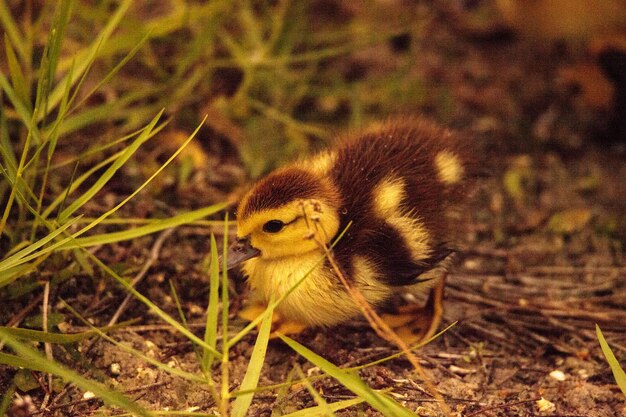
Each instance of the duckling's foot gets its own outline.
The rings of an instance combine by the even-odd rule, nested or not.
[[[252,321],[262,314],[268,307],[261,304],[254,303],[247,305],[242,309],[238,312],[237,316],[247,321]]]
[[[443,293],[445,285],[445,277],[444,275],[430,291],[426,304],[422,307],[412,304],[404,305],[398,308],[394,313],[388,314],[382,314],[381,317],[403,341],[409,345],[413,345],[429,339],[435,334],[442,319],[443,313]]]
[[[270,335],[270,339],[278,338],[280,334],[284,335],[300,333],[308,327],[301,323],[286,319],[277,312],[275,311],[272,318],[272,331]],[[250,304],[241,310],[238,314],[239,317],[249,321],[252,321],[264,312],[267,308],[266,306],[259,304]]]
[[[287,320],[281,320],[279,321],[273,321],[272,327],[272,331],[269,338],[277,338],[281,335],[292,335],[301,333],[308,327],[301,323],[293,321]]]

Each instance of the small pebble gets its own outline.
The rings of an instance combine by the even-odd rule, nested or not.
[[[565,374],[562,371],[558,370],[554,370],[549,374],[552,378],[557,380],[558,381],[564,381],[566,378]]]
[[[549,401],[542,397],[541,399],[536,402],[537,407],[540,412],[551,412],[555,410],[556,408],[555,404]]]
[[[115,376],[117,376],[121,374],[121,365],[118,363],[112,363],[110,366],[110,373]]]
[[[454,365],[450,365],[448,369],[452,372],[457,374],[460,375],[466,375],[471,374],[476,372],[475,370],[467,369],[459,367]]]

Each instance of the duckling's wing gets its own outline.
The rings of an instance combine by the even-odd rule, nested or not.
[[[453,256],[456,252],[452,249],[441,247],[435,251],[431,256],[422,260],[418,263],[412,263],[412,267],[406,268],[398,271],[391,277],[388,273],[385,277],[389,285],[396,286],[402,286],[420,283],[430,281],[435,278],[431,276],[424,278],[423,275],[427,272],[442,265],[443,262]]]

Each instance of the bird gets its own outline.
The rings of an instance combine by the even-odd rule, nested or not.
[[[441,319],[441,306],[445,274],[457,250],[458,213],[468,194],[471,171],[467,137],[421,117],[386,120],[339,136],[332,147],[308,158],[301,159],[276,170],[256,183],[242,198],[236,210],[237,235],[228,252],[228,268],[240,263],[251,289],[249,307],[240,315],[251,320],[272,300],[284,298],[274,311],[277,323],[275,331],[298,332],[305,328],[334,326],[358,317],[362,308],[347,289],[339,275],[361,294],[370,306],[381,311],[393,311],[387,321],[410,326],[404,331],[420,340],[433,334]],[[430,292],[426,306],[403,310],[391,304],[398,303],[399,294]],[[410,325],[425,321],[418,330]]]

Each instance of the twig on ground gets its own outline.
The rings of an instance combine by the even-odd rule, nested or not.
[[[508,403],[506,403],[481,409],[477,411],[470,414],[465,415],[464,417],[472,417],[477,415],[482,414],[488,411],[497,410],[504,410],[515,406],[524,404],[534,402],[541,400],[541,397],[535,397],[535,398]]]
[[[50,286],[50,282],[51,281],[47,280],[44,285],[42,312],[42,329],[44,332],[48,332],[48,316],[49,306]],[[41,405],[41,409],[45,409],[50,399],[51,393],[53,392],[53,388],[52,384],[53,382],[53,378],[52,374],[48,373],[47,376],[48,389],[47,390]],[[49,361],[53,362],[54,360],[51,344],[45,341],[44,346],[46,357]]]
[[[100,400],[98,397],[93,397],[91,398],[85,398],[61,404],[50,406],[44,409],[44,408],[41,409],[32,413],[32,415],[36,415],[73,406]],[[126,394],[158,387],[161,386],[166,385],[166,382],[158,382],[149,384],[142,386],[129,389],[123,392]]]
[[[150,251],[149,256],[142,268],[132,281],[131,285],[133,288],[143,279],[150,268],[157,260],[164,241],[172,234],[175,228],[163,230],[155,241]],[[127,307],[132,298],[132,294],[127,294],[125,298],[120,305],[110,320],[108,324],[110,326],[114,325],[119,319]]]

